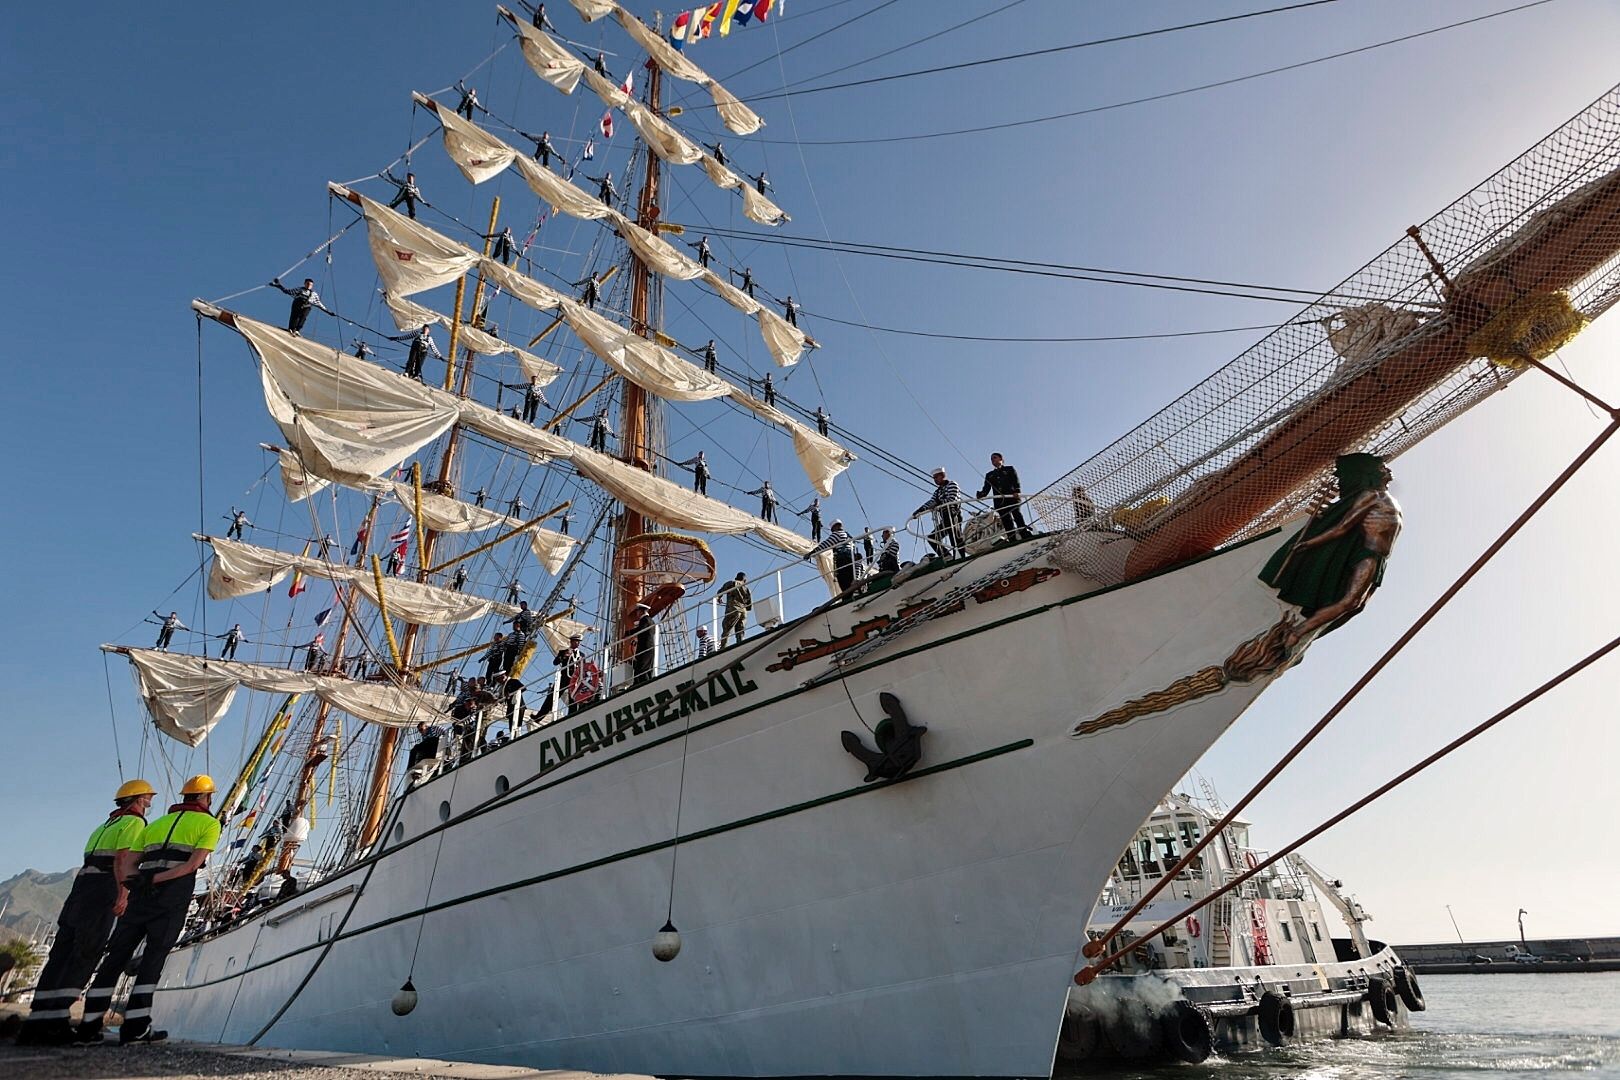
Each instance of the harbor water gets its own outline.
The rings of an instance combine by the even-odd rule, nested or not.
[[[1620,973],[1566,974],[1514,973],[1488,976],[1460,975],[1421,977],[1428,1010],[1413,1016],[1411,1029],[1380,1036],[1315,1041],[1282,1050],[1220,1058],[1195,1066],[1179,1065],[1142,1069],[1121,1068],[1085,1074],[1118,1080],[1146,1076],[1159,1080],[1339,1080],[1404,1077],[1426,1080],[1485,1080],[1514,1077],[1620,1078]]]

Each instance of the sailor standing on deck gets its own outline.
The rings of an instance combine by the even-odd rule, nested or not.
[[[720,589],[717,598],[724,601],[724,611],[719,644],[723,646],[727,637],[734,634],[737,644],[742,643],[748,613],[753,603],[745,572],[739,571],[734,578]]]
[[[993,505],[1008,536],[1013,540],[1029,539],[1031,534],[1019,505],[1022,499],[1021,484],[1016,470],[1011,466],[1005,465],[1001,453],[991,453],[990,458],[992,469],[985,474],[983,485],[976,496],[980,498],[993,493]]]
[[[841,592],[847,591],[854,583],[855,578],[854,569],[855,550],[853,540],[845,530],[842,520],[834,520],[827,537],[805,554],[804,559],[808,561],[821,552],[831,550],[833,557],[834,572]]]
[[[120,1043],[160,1041],[168,1033],[151,1028],[152,999],[168,955],[180,935],[195,889],[196,875],[218,843],[221,823],[209,810],[216,784],[206,774],[190,777],[180,789],[184,800],[144,829],[138,841],[141,851],[134,876],[130,879],[128,907],[114,931],[86,997],[84,1016],[79,1032],[82,1041],[100,1041],[103,1017],[111,1001],[113,990],[138,947],[145,946],[120,1028]]]
[[[19,1045],[62,1045],[73,1039],[69,1015],[95,968],[116,919],[127,908],[128,892],[121,879],[133,872],[146,812],[156,791],[147,781],[136,779],[123,784],[115,793],[115,811],[93,831],[84,848],[83,864],[58,917],[57,930],[46,962],[37,979],[31,1009],[16,1039]]]
[[[937,557],[946,559],[953,558],[963,550],[964,546],[961,511],[962,496],[959,487],[947,477],[946,471],[941,467],[933,471],[935,490],[928,500],[913,512],[912,517],[916,517],[927,511],[932,511],[935,528],[929,535],[929,542]]]
[[[634,644],[633,661],[634,683],[639,684],[650,680],[654,675],[656,648],[656,625],[648,604],[638,602],[633,609],[635,620],[633,631]]]

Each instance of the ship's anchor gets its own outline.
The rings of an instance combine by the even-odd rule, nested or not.
[[[900,779],[919,762],[922,752],[921,739],[928,727],[910,722],[900,701],[893,693],[884,692],[879,695],[879,703],[887,718],[880,721],[873,732],[878,750],[868,748],[859,735],[851,731],[841,731],[842,746],[869,768],[863,782]]]

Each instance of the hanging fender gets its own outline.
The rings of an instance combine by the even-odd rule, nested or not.
[[[1197,938],[1201,936],[1201,925],[1197,917],[1194,915],[1186,918],[1185,927],[1190,938]]]

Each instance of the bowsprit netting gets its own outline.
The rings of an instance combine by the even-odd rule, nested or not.
[[[1159,413],[1030,500],[1050,530],[1072,529],[1090,573],[1124,580],[1258,534],[1333,491],[1332,466],[1337,455],[1358,450],[1394,457],[1507,384],[1533,361],[1548,355],[1620,298],[1620,90],[1618,85],[1519,158],[1448,207]],[[1095,556],[1100,538],[1113,554],[1101,563]]]

